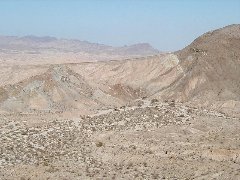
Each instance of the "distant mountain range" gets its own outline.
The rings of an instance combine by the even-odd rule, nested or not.
[[[78,54],[80,59],[83,55],[83,59],[89,60],[93,57],[97,55],[101,60],[118,59],[133,57],[145,56],[158,54],[159,52],[158,50],[153,48],[150,44],[146,43],[134,44],[134,45],[119,47],[114,47],[106,45],[95,43],[91,43],[87,41],[83,41],[70,39],[59,39],[52,37],[47,37],[49,36],[44,37],[30,36],[19,37],[13,36],[0,36],[0,53],[20,54],[24,53],[25,55],[28,54],[44,54],[48,55],[48,53],[52,54],[53,53],[57,54],[58,53],[64,53]]]

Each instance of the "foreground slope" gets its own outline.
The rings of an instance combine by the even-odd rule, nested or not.
[[[135,106],[122,108],[117,111],[113,109],[108,113],[103,114],[90,117],[90,116],[63,117],[55,113],[35,114],[18,114],[0,115],[0,139],[1,143],[0,150],[1,154],[0,159],[0,179],[6,180],[19,179],[30,179],[34,180],[47,179],[58,179],[62,180],[67,179],[200,179],[239,179],[240,157],[240,137],[239,133],[240,125],[240,120],[212,111],[189,107],[179,103],[151,103],[146,100],[142,106]]]

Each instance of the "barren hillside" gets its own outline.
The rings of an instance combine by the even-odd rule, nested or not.
[[[90,110],[95,111],[100,108],[103,109],[110,107],[118,107],[129,104],[140,98],[148,97],[171,84],[182,73],[181,68],[177,67],[178,61],[177,56],[169,53],[164,55],[158,55],[144,58],[119,61],[109,61],[73,64],[69,64],[30,66],[2,66],[1,93],[1,109],[5,111],[30,112],[37,110],[44,111],[58,112],[69,111],[79,111],[80,114],[90,113]]]
[[[209,32],[201,36],[188,46],[182,50],[175,53],[178,57],[180,61],[180,66],[182,67],[183,71],[182,77],[175,83],[165,91],[163,92],[164,96],[176,99],[184,102],[189,101],[199,104],[213,107],[214,108],[219,108],[225,110],[236,110],[239,114],[240,104],[239,105],[240,97],[240,29],[240,25],[232,25],[213,31]]]
[[[129,104],[140,98],[147,98],[151,99],[155,98],[169,101],[174,100],[191,104],[215,109],[230,113],[238,114],[240,107],[240,35],[240,25],[233,25],[221,29],[206,33],[198,38],[191,44],[182,50],[175,53],[163,54],[119,61],[107,61],[76,63],[70,63],[50,65],[27,65],[18,66],[2,65],[1,69],[2,77],[0,81],[1,85],[1,108],[5,111],[31,111],[35,110],[54,111],[76,111],[81,110],[82,114],[93,112],[100,108],[104,109],[110,107],[118,107]]]

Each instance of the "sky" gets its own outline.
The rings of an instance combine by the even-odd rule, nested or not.
[[[29,35],[42,36],[51,36],[59,38],[67,38],[85,40],[92,42],[116,46],[120,46],[146,42],[150,44],[161,51],[173,51],[181,49],[190,43],[196,38],[205,32],[232,24],[240,24],[240,0],[0,0],[0,35],[23,36]]]

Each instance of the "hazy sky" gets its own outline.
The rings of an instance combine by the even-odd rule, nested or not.
[[[160,50],[169,51],[180,49],[182,48],[204,32],[231,24],[240,24],[240,0],[0,0],[0,35],[13,35],[22,36],[26,35],[49,36],[53,36],[61,38],[74,38],[116,46],[127,45],[142,42],[147,42]]]

